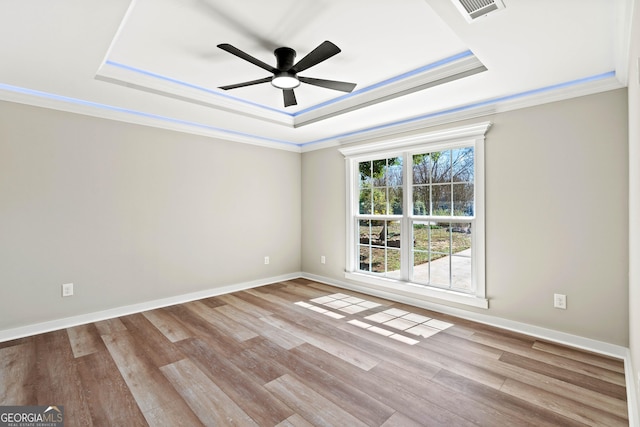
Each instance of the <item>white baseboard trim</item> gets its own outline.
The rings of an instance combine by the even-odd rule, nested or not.
[[[442,313],[520,333],[564,345],[624,360],[629,423],[633,427],[640,427],[639,403],[634,384],[634,375],[632,367],[630,350],[625,347],[579,336],[485,314],[472,312],[456,308],[403,296],[381,290],[307,273],[303,273],[302,277],[306,279],[387,299],[423,308]]]
[[[302,273],[297,272],[289,274],[219,287],[201,291],[124,306],[111,309],[33,324],[0,331],[0,342],[3,342],[80,325],[142,312],[150,310],[235,292],[302,277]]]
[[[303,273],[303,278],[327,284],[368,294],[450,315],[516,332],[581,349],[621,359],[625,359],[627,348],[625,347],[579,336],[537,326],[480,313],[470,311],[400,295],[385,291],[316,275]]]
[[[636,388],[634,371],[632,365],[631,351],[628,348],[624,359],[625,373],[625,378],[627,394],[628,415],[629,419],[629,426],[634,427],[640,427],[640,397],[637,393],[638,391]]]

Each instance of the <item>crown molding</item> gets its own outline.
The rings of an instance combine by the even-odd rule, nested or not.
[[[157,115],[110,105],[0,83],[0,100],[24,104],[147,126],[271,148],[302,153],[379,138],[384,138],[406,132],[418,131],[442,124],[447,124],[475,118],[488,117],[497,113],[520,109],[626,87],[620,81],[614,71],[605,73],[545,87],[457,106],[396,121],[384,123],[316,140],[299,143],[271,138],[210,125]]]

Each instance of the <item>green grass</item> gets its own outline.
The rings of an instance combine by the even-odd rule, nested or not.
[[[429,233],[431,233],[431,261],[448,255],[451,245],[451,252],[455,254],[471,247],[471,234],[464,232],[455,231],[449,232],[449,228],[436,226],[428,226],[417,224],[414,228],[414,266],[429,262]],[[384,243],[378,240],[380,234],[382,230],[382,225],[372,227],[370,236],[368,227],[360,227],[361,244],[372,243],[373,249],[372,272],[384,272],[385,250]],[[400,270],[400,227],[399,223],[391,223],[387,230],[387,261],[388,265],[386,271]],[[361,264],[369,265],[369,258],[366,253],[361,252]]]

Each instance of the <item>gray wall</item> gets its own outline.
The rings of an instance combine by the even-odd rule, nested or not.
[[[490,310],[470,309],[482,313],[624,346],[628,345],[628,220],[627,101],[625,89],[498,114],[488,118],[494,123],[486,138],[486,277]],[[302,166],[303,184],[302,211],[303,271],[345,283],[345,174],[343,157],[335,147],[303,154]],[[553,293],[567,294],[568,310],[560,310],[552,308]],[[327,264],[320,264],[320,255],[326,255]],[[469,123],[487,120],[483,118]]]
[[[300,246],[300,154],[218,140],[0,101],[0,330],[250,281],[299,272],[301,267]],[[60,285],[68,282],[75,283],[75,297],[61,298]],[[271,263],[265,266],[262,258],[270,255]]]

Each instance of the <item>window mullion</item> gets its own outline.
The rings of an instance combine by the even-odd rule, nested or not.
[[[411,280],[412,263],[412,244],[413,240],[412,223],[411,219],[413,213],[411,209],[412,205],[413,195],[412,182],[413,184],[412,163],[412,156],[406,152],[403,155],[403,180],[402,184],[403,188],[403,214],[401,226],[402,227],[401,246],[401,277],[407,281]]]

